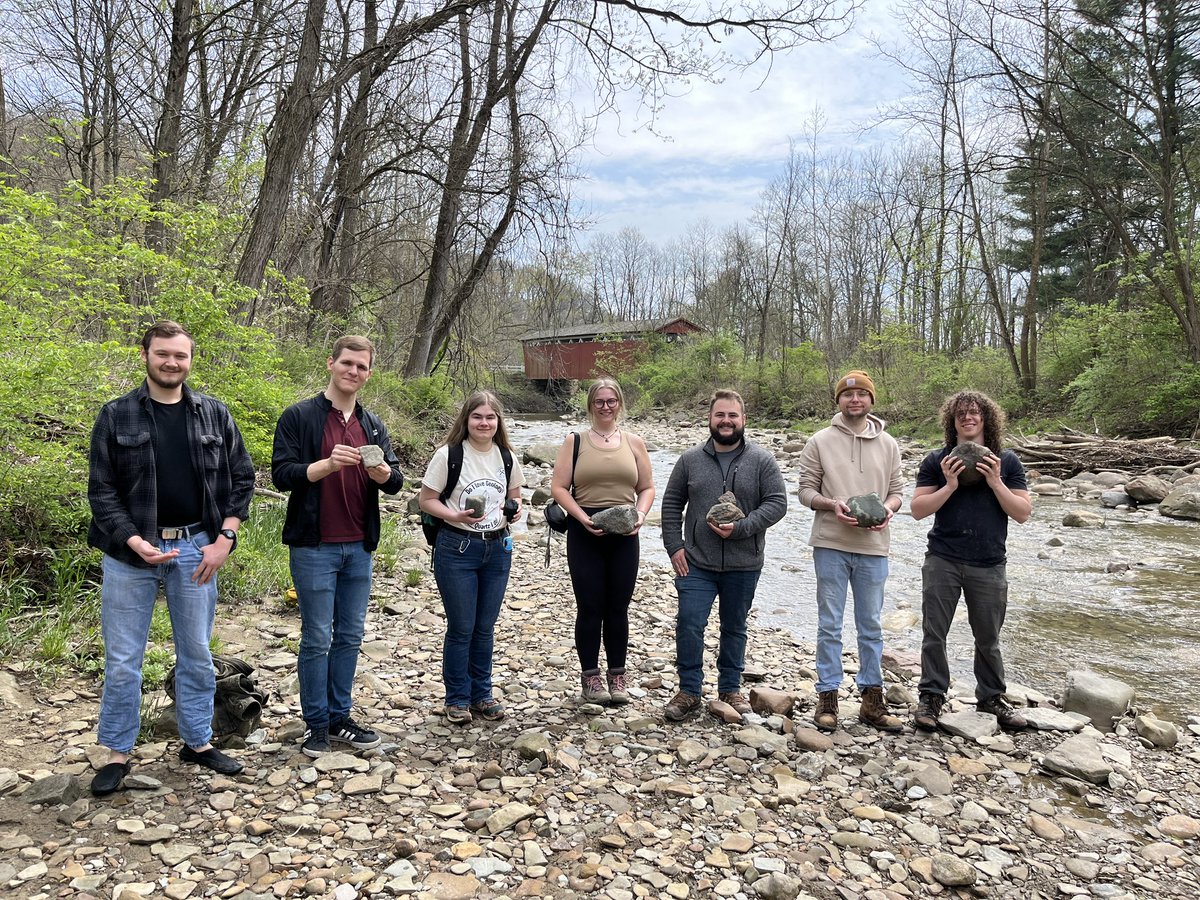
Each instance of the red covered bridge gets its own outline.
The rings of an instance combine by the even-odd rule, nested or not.
[[[528,334],[522,337],[525,373],[527,378],[545,388],[549,382],[596,378],[610,373],[607,368],[631,358],[634,352],[645,344],[648,334],[661,334],[669,342],[679,340],[684,336],[702,330],[699,326],[682,317],[621,322],[596,323],[562,327],[553,331]]]

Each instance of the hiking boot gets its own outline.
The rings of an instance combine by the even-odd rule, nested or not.
[[[444,713],[450,723],[458,725],[470,725],[473,719],[471,711],[467,706],[461,706],[447,705],[444,709]]]
[[[502,705],[498,701],[490,697],[470,705],[470,710],[473,715],[477,715],[487,721],[497,721],[502,720],[505,716],[505,711]]]
[[[681,721],[689,717],[700,709],[702,701],[700,696],[690,694],[681,690],[666,705],[663,710],[665,718],[670,721]]]
[[[328,738],[328,728],[310,728],[301,749],[305,755],[315,758],[322,756],[331,752],[331,747]]]
[[[814,714],[814,722],[817,728],[823,731],[833,731],[837,729],[838,723],[838,694],[836,690],[819,692],[817,705]]]
[[[747,698],[739,691],[725,693],[719,693],[717,699],[731,707],[743,716],[753,712],[752,708]]]
[[[944,695],[930,692],[921,692],[918,705],[913,722],[914,727],[924,731],[931,732],[937,729],[941,711],[945,701]]]
[[[381,744],[381,738],[375,731],[361,727],[348,717],[335,725],[331,725],[328,731],[328,741],[347,744],[357,750],[366,750],[375,748]]]
[[[1001,695],[996,695],[986,700],[978,702],[977,707],[978,712],[993,715],[997,718],[999,724],[1002,728],[1017,730],[1026,728],[1028,724],[1027,720]]]
[[[589,674],[587,673],[581,675],[582,689],[582,698],[585,703],[594,703],[602,705],[608,705],[612,702],[612,698],[606,686],[605,681],[600,675],[598,669]]]
[[[616,706],[624,705],[630,703],[630,697],[628,693],[625,671],[609,670],[607,674],[607,686],[611,705]]]
[[[900,719],[889,714],[883,692],[882,687],[860,687],[861,701],[859,716],[860,722],[883,731],[892,732],[900,732],[903,726]]]

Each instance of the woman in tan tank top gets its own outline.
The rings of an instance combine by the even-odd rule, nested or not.
[[[575,641],[581,667],[582,695],[586,702],[618,705],[629,703],[625,674],[629,632],[628,609],[636,581],[640,551],[638,534],[655,496],[651,466],[644,440],[618,425],[624,409],[624,396],[616,381],[604,377],[593,383],[588,393],[589,430],[579,433],[579,455],[572,468],[576,435],[569,435],[558,452],[552,482],[552,496],[570,516],[567,532],[567,558],[576,602]],[[629,535],[610,535],[592,526],[591,516],[601,510],[624,504],[637,505],[638,525]],[[606,679],[601,677],[599,663],[600,644],[604,645],[607,667]]]

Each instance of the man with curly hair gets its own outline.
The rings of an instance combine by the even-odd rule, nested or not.
[[[963,390],[949,398],[940,409],[946,446],[929,454],[920,465],[910,509],[915,521],[934,514],[923,569],[923,637],[919,704],[913,721],[916,728],[927,731],[936,730],[949,685],[946,640],[960,596],[964,598],[974,641],[974,668],[978,711],[996,716],[1002,728],[1023,729],[1027,721],[1005,700],[1006,683],[999,638],[1007,607],[1006,544],[1009,518],[1023,524],[1031,515],[1032,507],[1023,466],[1013,451],[1002,449],[1005,414],[993,400],[980,392]],[[963,476],[968,464],[952,451],[966,440],[988,449],[976,464],[977,480]]]

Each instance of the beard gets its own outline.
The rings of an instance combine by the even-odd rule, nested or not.
[[[744,434],[744,426],[734,428],[733,432],[723,433],[717,428],[710,425],[710,434],[715,442],[723,446],[735,446],[742,441]]]
[[[160,388],[167,389],[172,389],[179,386],[184,383],[188,374],[188,371],[166,372],[160,372],[148,367],[146,371],[146,375],[149,380]]]

